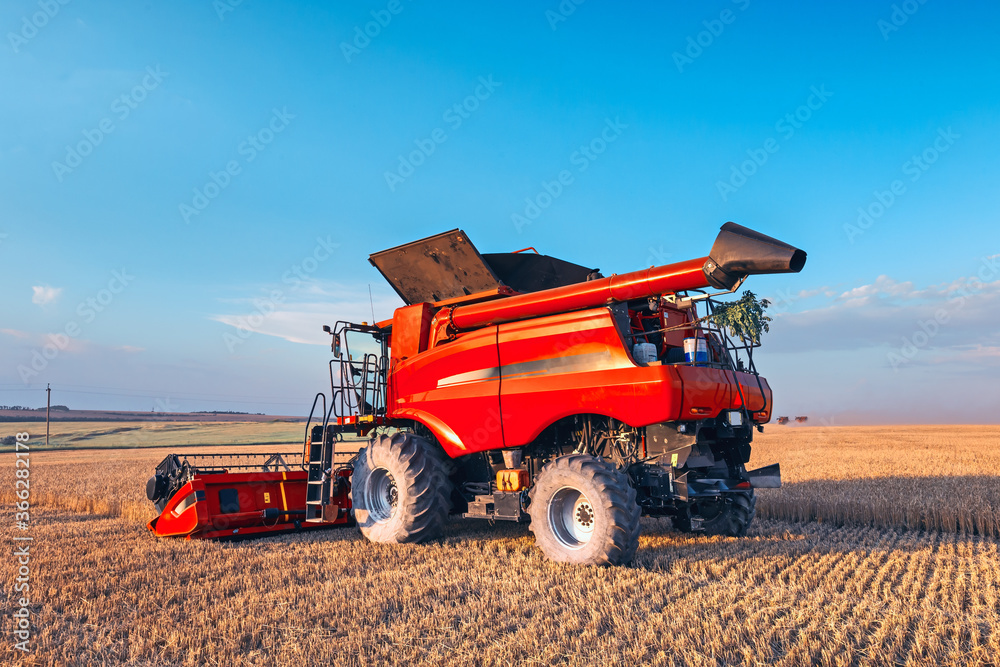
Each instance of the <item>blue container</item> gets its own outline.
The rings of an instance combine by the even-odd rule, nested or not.
[[[699,364],[708,362],[708,351],[706,338],[696,338],[690,337],[683,340],[685,358],[686,362]]]

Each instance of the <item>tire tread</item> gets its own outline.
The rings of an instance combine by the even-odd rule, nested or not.
[[[601,498],[591,498],[591,502],[602,504],[611,520],[612,526],[603,543],[598,546],[587,563],[602,565],[622,565],[633,561],[638,545],[641,511],[636,499],[636,493],[627,475],[615,467],[612,463],[601,458],[580,454],[571,454],[554,459],[543,467],[529,493],[531,500],[529,508],[532,518],[529,528],[535,535],[537,544],[548,557],[554,560],[572,560],[548,534],[547,508],[542,508],[543,502],[538,496],[538,489],[542,487],[546,478],[562,471],[572,473],[593,483]]]

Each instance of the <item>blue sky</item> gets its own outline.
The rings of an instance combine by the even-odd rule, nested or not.
[[[801,275],[753,277],[746,286],[775,301],[773,326],[758,361],[775,390],[777,411],[832,423],[998,421],[1000,198],[1000,53],[995,44],[1000,8],[994,3],[764,2],[654,3],[565,2],[505,3],[204,1],[127,3],[10,1],[0,7],[0,126],[0,404],[43,405],[45,382],[54,384],[53,401],[79,408],[234,410],[301,415],[324,380],[328,338],[318,327],[336,320],[390,317],[396,297],[367,261],[368,253],[455,227],[464,228],[483,253],[530,247],[612,273],[706,255],[721,223],[733,220],[806,249],[810,259]],[[571,180],[551,201],[544,196],[564,170]]]

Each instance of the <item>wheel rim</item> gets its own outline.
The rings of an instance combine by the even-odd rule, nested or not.
[[[548,511],[549,521],[556,539],[563,547],[570,549],[578,549],[584,547],[592,537],[596,521],[594,508],[587,496],[577,489],[570,487],[561,487],[551,498]]]
[[[398,491],[393,476],[384,468],[378,468],[372,471],[364,493],[365,504],[371,517],[378,523],[390,519],[394,512],[398,502]]]

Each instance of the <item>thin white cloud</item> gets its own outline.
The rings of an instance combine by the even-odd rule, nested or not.
[[[0,333],[2,333],[16,338],[23,339],[27,339],[32,335],[27,332],[19,330],[11,329],[0,329]]]
[[[145,348],[131,345],[121,345],[111,346],[80,338],[69,336],[64,332],[41,333],[10,329],[0,329],[0,333],[22,341],[18,343],[0,338],[11,346],[15,346],[22,351],[27,350],[29,362],[32,349],[40,352],[44,350],[57,350],[59,356],[70,355],[91,355],[98,352],[105,353],[133,353],[145,351]]]
[[[246,336],[248,332],[281,338],[293,343],[323,345],[329,343],[328,336],[322,330],[323,323],[333,325],[335,318],[330,315],[329,304],[300,304],[293,308],[277,310],[268,314],[254,312],[240,315],[228,314],[212,316],[211,319],[233,327],[241,337]]]
[[[849,290],[841,294],[837,299],[850,306],[861,306],[872,302],[872,298],[890,296],[906,298],[914,294],[913,283],[909,281],[900,283],[885,275],[880,275],[873,284],[863,286]]]
[[[957,346],[943,350],[936,350],[934,354],[924,359],[918,357],[913,360],[918,363],[923,362],[929,365],[962,364],[978,366],[991,366],[1000,364],[1000,345],[992,345],[972,344],[974,345]]]
[[[44,306],[55,301],[62,294],[62,288],[55,288],[47,286],[32,286],[33,291],[32,302],[38,305]]]
[[[974,363],[972,350],[978,345],[985,350],[1000,344],[1000,330],[997,326],[997,313],[1000,307],[1000,272],[984,272],[984,281],[975,275],[917,290],[911,282],[898,282],[887,276],[881,276],[873,283],[844,291],[812,309],[794,313],[775,313],[770,335],[764,340],[769,353],[833,350],[856,350],[876,348],[901,349],[913,344],[920,349],[919,363],[935,363],[941,353],[954,362]],[[985,351],[974,353],[992,359]]]
[[[240,312],[212,315],[210,319],[233,327],[241,338],[249,338],[248,332],[275,337],[299,344],[329,345],[331,337],[322,330],[323,325],[333,326],[339,320],[354,322],[372,322],[373,318],[377,321],[391,318],[395,309],[403,305],[399,298],[380,289],[369,296],[367,285],[349,287],[341,284],[323,284],[314,282],[287,295],[283,293],[279,301],[263,298],[243,298],[223,301],[236,305]]]

